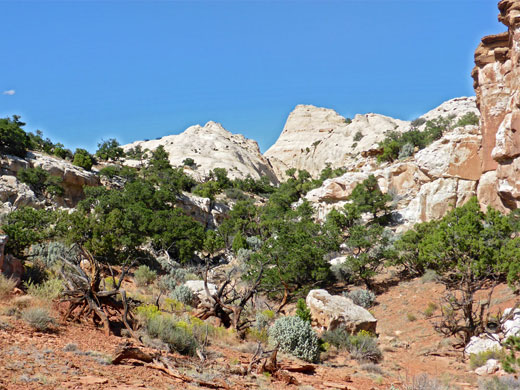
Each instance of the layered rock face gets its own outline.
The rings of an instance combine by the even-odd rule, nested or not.
[[[161,145],[169,154],[170,163],[174,166],[181,166],[183,161],[188,158],[192,158],[198,166],[185,171],[197,179],[201,179],[208,175],[210,170],[217,168],[227,168],[229,178],[244,178],[248,176],[258,179],[263,176],[267,176],[272,183],[278,183],[277,177],[267,161],[261,154],[257,142],[246,138],[239,134],[233,134],[223,128],[221,124],[209,121],[205,126],[196,125],[189,127],[182,134],[166,136],[157,140],[139,141],[123,146],[124,151],[140,146],[143,150],[148,149],[152,151]],[[127,164],[133,164],[130,160]]]
[[[484,37],[475,54],[475,67],[472,73],[477,97],[477,103],[481,112],[483,171],[486,173],[478,190],[481,203],[486,203],[503,210],[518,208],[520,203],[520,119],[520,4],[517,0],[501,0],[498,6],[500,11],[499,20],[508,27],[508,31],[501,34]]]
[[[298,105],[289,115],[282,133],[274,145],[264,154],[272,165],[278,177],[285,178],[285,171],[290,168],[305,169],[315,177],[329,164],[333,168],[342,167],[348,170],[355,170],[367,165],[370,161],[369,157],[376,155],[379,149],[378,145],[390,131],[403,132],[409,130],[410,122],[396,119],[373,113],[355,116],[351,123],[333,110],[309,105]],[[461,97],[445,102],[421,117],[427,120],[451,116],[456,120],[469,112],[478,113],[474,97]]]

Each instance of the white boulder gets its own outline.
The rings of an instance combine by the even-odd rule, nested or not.
[[[318,327],[329,330],[333,330],[337,328],[343,328],[353,334],[363,330],[375,333],[376,331],[377,321],[372,314],[362,307],[354,304],[352,300],[346,297],[337,295],[330,295],[326,290],[320,289],[315,290],[311,290],[307,296],[306,303],[310,310],[312,316],[313,324]]]

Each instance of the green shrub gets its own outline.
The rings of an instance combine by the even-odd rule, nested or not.
[[[62,292],[64,288],[63,283],[60,279],[56,278],[52,278],[45,281],[40,284],[33,283],[32,281],[28,281],[25,285],[28,294],[35,297],[46,300],[53,300],[59,297]]]
[[[318,361],[320,352],[318,339],[309,322],[304,321],[298,317],[283,317],[276,320],[274,324],[270,327],[268,332],[270,343],[275,346],[278,345],[281,351],[292,354],[297,357],[310,362]]]
[[[19,120],[20,116],[15,115],[11,118],[0,118],[0,154],[10,154],[24,158],[31,144],[30,138],[26,132],[21,128],[26,124]]]
[[[1,273],[0,274],[0,298],[2,298],[6,296],[15,288],[17,283],[14,279],[10,278],[8,278]]]
[[[455,127],[463,127],[469,125],[478,125],[479,123],[479,117],[473,112],[468,112],[460,118],[459,119],[456,124]]]
[[[75,165],[80,167],[88,171],[90,171],[94,163],[94,159],[93,158],[87,150],[79,148],[77,148],[74,154],[73,161],[73,165]]]
[[[470,366],[473,370],[482,366],[486,364],[489,359],[495,359],[499,361],[503,360],[505,357],[505,350],[497,348],[491,350],[483,351],[479,353],[470,355]]]
[[[116,161],[125,156],[125,154],[119,143],[116,139],[110,139],[105,141],[101,141],[98,145],[98,149],[95,155],[100,159],[106,161],[111,160]]]
[[[172,299],[176,300],[184,304],[185,305],[192,305],[194,300],[194,296],[193,293],[191,289],[183,285],[178,285],[180,286],[176,286],[170,295]]]
[[[32,327],[37,330],[42,331],[47,331],[54,323],[55,325],[55,320],[51,317],[48,310],[44,308],[30,308],[22,311],[22,319]]]
[[[417,317],[412,313],[407,313],[407,319],[409,322],[413,322],[417,320]]]
[[[349,342],[348,342],[350,335],[345,329],[337,328],[333,330],[326,330],[321,334],[320,339],[322,343],[326,343],[334,346],[339,350],[348,350]]]
[[[194,159],[190,158],[187,158],[182,161],[182,165],[187,166],[193,168],[197,167],[195,162]]]
[[[426,318],[428,318],[432,317],[434,313],[438,308],[438,307],[435,303],[431,302],[429,302],[427,307],[424,311],[423,314],[424,314]]]
[[[361,131],[358,131],[355,135],[353,139],[355,142],[359,142],[364,136]]]
[[[141,265],[134,273],[134,278],[137,286],[142,287],[150,284],[156,279],[157,275],[155,271],[151,270],[148,266],[144,265]]]
[[[360,289],[352,291],[343,293],[344,296],[351,299],[355,304],[367,309],[373,306],[376,296],[372,291],[364,289]]]
[[[296,309],[296,316],[305,321],[310,323],[312,319],[311,313],[309,308],[308,308],[304,299],[300,298],[297,302]]]
[[[51,175],[46,171],[39,167],[34,168],[29,168],[18,171],[17,176],[18,180],[29,185],[37,194],[42,194],[44,190],[51,195],[55,195],[60,196],[64,194],[64,190],[61,186],[62,181],[63,181],[61,177]]]
[[[153,316],[148,320],[146,328],[148,333],[151,337],[158,338],[169,346],[173,350],[185,355],[193,356],[195,354],[197,346],[197,342],[189,330],[187,330],[185,326],[177,326],[177,325],[171,316],[163,314]]]

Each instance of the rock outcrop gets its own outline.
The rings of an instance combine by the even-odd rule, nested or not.
[[[170,163],[174,166],[182,166],[185,159],[192,158],[197,166],[189,169],[186,167],[185,171],[197,179],[201,179],[207,176],[210,170],[217,168],[227,168],[229,178],[244,178],[249,175],[255,179],[266,175],[272,183],[277,183],[278,179],[267,161],[261,154],[257,142],[246,138],[239,134],[233,134],[223,128],[221,124],[210,121],[204,126],[197,125],[189,127],[182,134],[166,136],[156,140],[144,141],[138,141],[122,146],[125,151],[140,146],[143,150],[148,149],[152,151],[161,145],[169,154]],[[126,164],[135,165],[136,161],[127,161]]]
[[[282,132],[276,143],[269,148],[264,155],[269,161],[280,178],[285,178],[285,171],[290,168],[303,169],[307,170],[311,175],[316,176],[329,164],[332,168],[343,167],[350,169],[355,167],[362,153],[378,148],[377,144],[384,139],[386,132],[393,131],[403,132],[409,128],[410,123],[377,114],[356,115],[350,123],[334,110],[310,105],[298,105],[290,114]]]
[[[486,177],[486,185],[478,190],[482,206],[489,205],[502,209],[514,209],[520,205],[520,65],[520,3],[515,0],[501,0],[498,5],[500,13],[498,19],[508,27],[508,31],[503,33],[484,37],[475,53],[475,67],[472,73],[477,97],[477,104],[481,113],[482,149],[482,172],[495,172],[494,176],[490,175]],[[496,180],[494,186],[490,181],[491,177]]]
[[[285,171],[290,168],[305,169],[315,177],[328,165],[334,168],[341,167],[351,171],[366,168],[371,162],[371,157],[379,153],[379,144],[390,131],[401,132],[409,130],[411,123],[377,114],[356,115],[351,122],[331,109],[317,107],[310,105],[298,105],[290,114],[279,138],[273,146],[267,150],[265,154],[280,179],[285,177]],[[453,99],[443,103],[438,107],[421,116],[424,120],[431,120],[441,117],[452,117],[454,122],[469,112],[479,114],[475,102],[475,97],[462,97]],[[424,124],[418,128],[424,130]],[[473,172],[474,176],[478,173]]]
[[[96,186],[100,185],[99,177],[96,173],[88,171],[74,165],[68,161],[64,160],[37,152],[29,152],[24,159],[14,156],[0,156],[0,200],[2,204],[0,209],[0,213],[9,212],[19,207],[26,206],[30,206],[36,208],[43,208],[48,202],[44,199],[39,199],[29,186],[19,181],[16,176],[21,169],[34,168],[38,167],[52,175],[63,179],[60,185],[64,188],[64,193],[63,197],[54,200],[57,205],[63,207],[74,207],[83,197],[83,186]]]
[[[306,303],[310,310],[314,326],[328,330],[333,330],[337,328],[341,328],[345,329],[350,333],[354,334],[362,330],[368,331],[374,333],[376,332],[377,320],[367,310],[360,306],[354,304],[352,300],[346,297],[337,295],[331,295],[325,290],[317,289],[319,290],[311,290],[307,296]]]
[[[375,176],[382,191],[392,194],[396,208],[395,217],[401,224],[408,225],[442,218],[448,211],[463,204],[478,193],[478,184],[481,177],[481,137],[477,126],[469,126],[457,128],[445,134],[442,138],[410,157],[390,164],[375,165],[369,161],[360,166],[360,171],[350,171],[339,177],[326,180],[322,186],[309,192],[305,198],[314,205],[319,220],[323,220],[331,209],[342,207],[356,186],[371,175]],[[480,189],[481,194],[489,193],[484,184]]]

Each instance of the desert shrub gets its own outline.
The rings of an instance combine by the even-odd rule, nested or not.
[[[438,307],[435,303],[431,302],[429,302],[427,307],[424,311],[423,314],[424,314],[426,318],[430,318],[438,308]]]
[[[349,334],[345,329],[337,328],[330,331],[328,330],[323,332],[320,338],[322,343],[327,343],[334,346],[339,350],[345,350],[349,352],[352,358],[361,362],[367,362],[378,363],[382,358],[382,354],[377,345],[377,339],[369,332],[365,331],[361,331],[354,335]]]
[[[47,268],[50,268],[60,263],[61,258],[70,259],[75,255],[79,253],[77,246],[70,247],[58,241],[52,241],[50,242],[40,243],[31,246],[29,252],[29,257],[35,261],[42,264]]]
[[[345,329],[337,328],[333,330],[327,330],[322,333],[320,337],[321,343],[324,344],[326,343],[335,347],[339,350],[347,350],[349,345],[348,340],[350,335]]]
[[[478,388],[480,390],[520,390],[520,379],[516,378],[512,376],[503,376],[501,377],[495,377],[488,379],[483,379],[479,381]]]
[[[406,382],[399,390],[450,390],[451,388],[441,383],[436,379],[431,377],[426,374],[422,374],[415,376]]]
[[[353,291],[345,292],[343,295],[346,297],[351,299],[355,304],[367,309],[373,306],[376,296],[372,291],[364,289],[359,289]]]
[[[380,350],[377,345],[377,339],[372,335],[368,332],[362,331],[355,335],[350,335],[347,342],[347,349],[353,359],[363,362],[371,362],[375,363],[379,362],[382,358],[382,354]]]
[[[255,318],[255,323],[254,325],[256,329],[261,330],[267,328],[274,318],[274,312],[270,310],[265,310],[261,312],[257,312]]]
[[[384,375],[384,372],[380,366],[374,363],[365,363],[360,366],[361,369],[367,372],[376,374],[380,375]]]
[[[355,142],[359,142],[364,136],[361,131],[358,131],[355,135],[353,139]]]
[[[173,350],[185,355],[193,356],[195,354],[197,346],[197,341],[185,326],[178,326],[172,317],[168,315],[161,314],[153,316],[148,320],[146,327],[148,334],[152,337],[157,338],[164,342]]]
[[[426,123],[426,119],[422,118],[417,118],[411,122],[411,126],[414,127],[418,127],[425,123]]]
[[[348,262],[344,262],[346,263],[332,265],[330,269],[332,274],[337,281],[340,282],[347,283],[351,283],[356,277],[355,273],[351,266]]]
[[[473,370],[482,366],[486,364],[489,359],[495,359],[499,361],[505,358],[505,350],[496,348],[498,349],[494,349],[480,352],[480,353],[470,355],[470,366]]]
[[[64,288],[63,283],[60,279],[56,278],[53,278],[46,280],[40,284],[33,283],[32,281],[25,282],[25,286],[27,289],[27,293],[32,296],[46,300],[53,300],[59,297],[62,292]]]
[[[190,167],[196,167],[197,164],[195,163],[194,159],[190,158],[187,158],[182,161],[182,165]]]
[[[244,248],[240,248],[237,253],[237,260],[241,263],[243,263],[248,262],[251,256],[254,252],[253,250]]]
[[[142,265],[138,267],[138,268],[134,273],[134,278],[137,286],[145,286],[150,284],[156,279],[157,275],[155,271],[151,270],[148,266],[144,265]]]
[[[84,149],[79,148],[74,152],[73,164],[84,169],[88,171],[90,171],[94,163],[94,159],[93,158],[88,151]]]
[[[406,317],[409,322],[413,322],[417,320],[417,317],[412,313],[407,313]]]
[[[138,319],[140,323],[146,325],[150,319],[161,314],[160,310],[154,305],[141,305],[136,308],[136,314]]]
[[[228,197],[229,199],[238,200],[246,200],[250,198],[241,190],[237,188],[229,188],[224,191],[224,192],[227,198]]]
[[[421,278],[421,281],[424,283],[434,282],[438,282],[440,277],[436,271],[431,269],[427,269],[424,274]]]
[[[46,171],[39,167],[34,168],[30,168],[22,169],[17,172],[17,177],[20,181],[29,185],[34,192],[41,194],[45,191],[51,195],[55,195],[59,196],[63,195],[64,191],[61,185],[62,180],[60,177],[52,176]]]
[[[309,308],[308,308],[304,299],[300,298],[297,302],[296,309],[296,316],[305,321],[310,323],[312,319],[311,313]]]
[[[413,144],[411,143],[406,143],[400,148],[399,152],[398,159],[403,159],[405,158],[413,155],[415,148]]]
[[[42,331],[46,331],[56,322],[50,315],[48,310],[44,308],[35,307],[27,309],[22,312],[22,319],[32,327],[37,330]]]
[[[180,302],[186,305],[190,305],[193,303],[194,297],[193,293],[191,289],[183,285],[179,285],[174,288],[171,294],[171,298]]]
[[[15,288],[17,283],[14,279],[10,278],[8,278],[1,273],[0,274],[0,298],[2,298],[6,296]]]
[[[262,247],[263,243],[263,242],[259,237],[255,236],[248,236],[250,237],[246,237],[246,242],[248,246],[251,250],[256,251],[260,249]]]
[[[270,327],[268,332],[269,336],[269,340],[271,344],[279,346],[280,350],[291,354],[306,361],[314,362],[319,359],[320,350],[319,346],[318,339],[309,322],[304,321],[298,317],[283,317],[276,320],[274,324]]]
[[[469,125],[478,125],[479,123],[479,117],[473,112],[468,112],[460,118],[459,119],[456,124],[455,127],[463,127]]]

